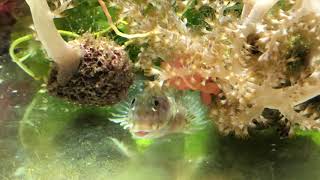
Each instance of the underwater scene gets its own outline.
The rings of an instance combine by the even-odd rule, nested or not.
[[[303,180],[320,180],[320,118],[320,1],[316,0],[0,0],[0,180],[109,180]]]

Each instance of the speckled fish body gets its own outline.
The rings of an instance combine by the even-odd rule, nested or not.
[[[181,91],[166,87],[155,86],[146,88],[142,91],[136,84],[131,93],[129,93],[129,97],[126,101],[119,104],[115,107],[115,110],[110,120],[120,123],[124,128],[129,129],[134,138],[146,138],[150,139],[157,138],[174,133],[191,133],[197,130],[203,129],[207,123],[207,108],[201,101],[200,93],[195,91]]]

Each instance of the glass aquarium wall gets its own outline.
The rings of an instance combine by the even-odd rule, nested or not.
[[[5,0],[0,2],[0,179],[35,180],[93,179],[140,180],[148,179],[161,180],[268,180],[320,179],[320,173],[317,169],[320,164],[319,102],[320,18],[320,3],[316,0],[275,0],[231,1],[199,0],[110,0]]]

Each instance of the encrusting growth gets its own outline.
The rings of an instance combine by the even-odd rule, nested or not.
[[[104,38],[96,39],[88,37],[84,37],[81,41],[81,50],[85,52],[81,60],[78,71],[76,71],[66,85],[60,85],[57,80],[57,75],[55,67],[52,71],[48,84],[48,90],[50,94],[77,102],[81,104],[108,105],[114,104],[124,99],[127,95],[127,91],[133,82],[133,74],[130,62],[128,57],[121,47],[119,47],[113,43],[103,39]]]

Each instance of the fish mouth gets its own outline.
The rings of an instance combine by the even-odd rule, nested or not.
[[[133,134],[138,137],[144,137],[150,134],[151,132],[150,131],[138,130],[139,131],[134,131]]]
[[[151,125],[137,124],[133,125],[130,129],[130,133],[132,134],[134,138],[154,138],[159,136],[159,132],[161,135],[162,130],[167,126],[167,123],[164,123],[160,124],[155,124]]]

